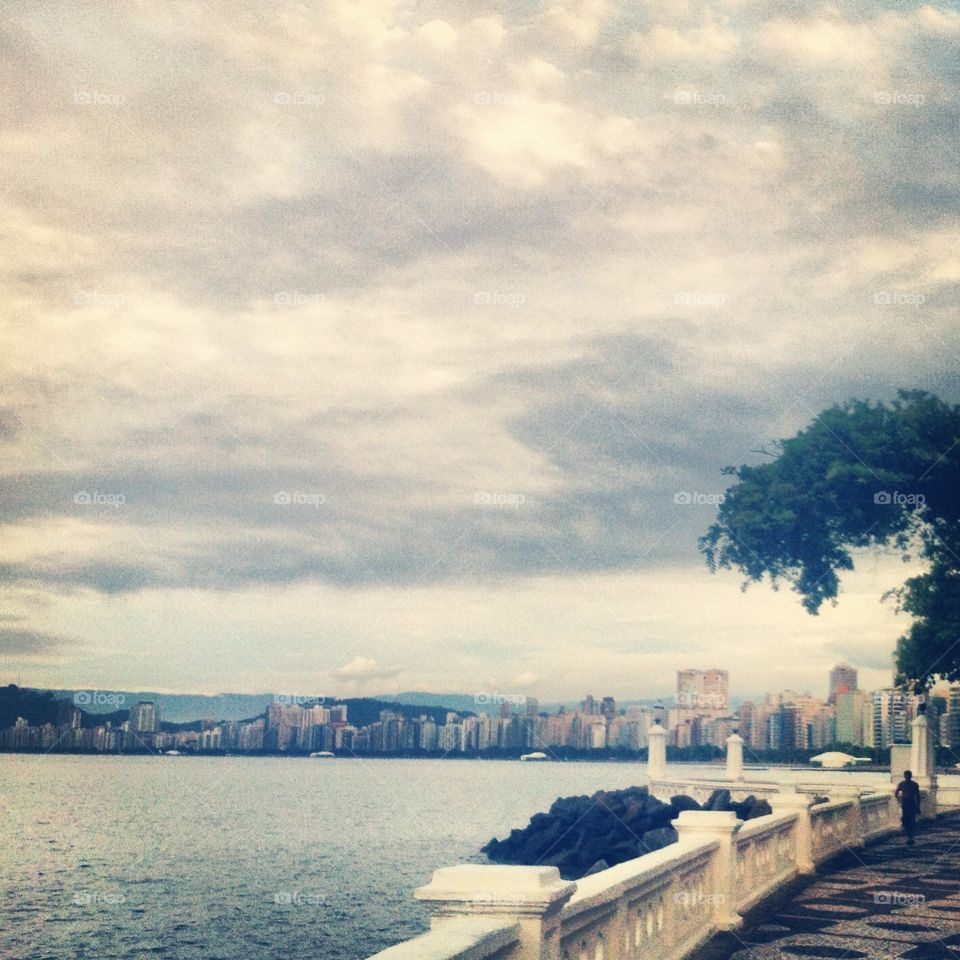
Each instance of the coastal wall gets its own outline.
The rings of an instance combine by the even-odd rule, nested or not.
[[[938,808],[944,810],[960,809],[960,774],[939,774],[937,778],[937,800]]]
[[[738,928],[743,914],[796,876],[814,873],[816,867],[843,852],[895,832],[899,827],[897,804],[889,791],[860,795],[859,789],[817,805],[809,793],[780,788],[765,795],[774,812],[750,821],[738,821],[733,813],[685,811],[672,823],[680,836],[675,844],[576,881],[562,881],[556,868],[464,864],[435,871],[432,881],[415,894],[431,911],[431,931],[376,954],[371,960],[680,960],[719,931]],[[835,785],[820,785],[820,791],[836,793]],[[752,784],[743,787],[759,796]]]

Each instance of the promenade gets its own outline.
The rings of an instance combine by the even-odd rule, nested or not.
[[[906,847],[902,836],[892,837],[861,849],[845,852],[820,868],[816,877],[795,881],[777,897],[750,913],[742,929],[717,935],[690,960],[793,960],[798,957],[831,960],[857,960],[876,957],[885,960],[956,960],[960,955],[960,813],[954,813],[925,824],[913,847]]]

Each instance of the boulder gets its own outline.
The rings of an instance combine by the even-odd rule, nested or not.
[[[673,820],[682,812],[686,810],[700,810],[701,806],[697,801],[690,797],[685,795],[673,795],[670,800],[670,805],[674,812]]]
[[[724,789],[715,789],[710,795],[701,808],[705,811],[723,812],[732,810],[730,790]]]
[[[733,811],[741,819],[751,819],[771,812],[766,801],[751,797],[733,804],[729,790],[715,790],[702,806],[690,797],[675,794],[668,804],[651,795],[646,786],[614,791],[599,791],[592,796],[557,797],[547,812],[534,815],[524,830],[514,829],[503,841],[494,838],[481,850],[495,863],[556,866],[564,879],[577,879],[676,842],[677,834],[670,824],[685,810]]]
[[[668,827],[664,827],[649,831],[643,836],[641,843],[644,853],[655,851],[676,842],[678,838],[678,833],[672,828]]]
[[[748,820],[772,814],[773,810],[769,803],[764,797],[755,802],[747,814],[743,819]]]

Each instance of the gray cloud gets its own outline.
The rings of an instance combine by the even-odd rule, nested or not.
[[[209,17],[202,6],[86,9],[79,5],[14,3],[3,35],[0,110],[7,185],[0,202],[10,238],[0,275],[8,311],[0,367],[8,386],[0,408],[1,581],[79,613],[88,591],[147,609],[155,591],[224,592],[315,583],[354,591],[475,584],[493,587],[541,579],[702,568],[694,543],[711,518],[724,464],[750,462],[764,441],[793,434],[825,406],[852,396],[888,399],[898,387],[925,387],[958,401],[957,264],[957,12],[916,2],[885,11],[863,0],[820,11],[803,4],[551,3],[544,8],[431,1],[404,8],[387,0],[317,12],[238,0],[236,18]]]
[[[45,655],[55,651],[59,652],[61,648],[71,642],[66,638],[39,632],[24,628],[0,628],[0,657]]]

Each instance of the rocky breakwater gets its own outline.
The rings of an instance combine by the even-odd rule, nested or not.
[[[684,810],[733,811],[739,819],[746,820],[772,813],[766,800],[751,797],[732,803],[729,790],[716,790],[703,805],[687,796],[677,795],[664,802],[651,795],[645,786],[615,791],[599,791],[593,795],[558,798],[547,812],[534,815],[525,829],[514,829],[505,840],[492,839],[482,850],[492,862],[504,864],[557,866],[563,879],[574,880],[671,844],[678,839],[670,823]]]

